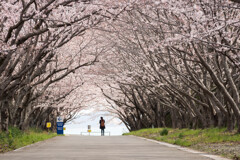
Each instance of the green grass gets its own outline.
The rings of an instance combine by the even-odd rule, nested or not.
[[[235,132],[231,132],[231,133],[226,131],[226,128],[222,128],[198,129],[195,130],[191,129],[180,129],[160,128],[156,128],[152,129],[144,129],[124,134],[125,135],[132,135],[139,136],[147,138],[154,139],[159,141],[163,141],[168,143],[175,144],[186,147],[201,143],[213,143],[232,142],[240,142],[240,134],[236,134]],[[163,130],[167,130],[169,134],[165,135],[161,135],[161,134]]]
[[[36,142],[41,141],[57,136],[57,134],[55,133],[49,133],[49,134],[45,131],[43,131],[39,129],[33,129],[35,128],[29,129],[30,130],[24,132],[16,128],[12,127],[9,128],[9,133],[1,132],[0,133],[0,153],[2,152],[6,152],[12,150],[28,145]]]
[[[191,148],[202,151],[206,152],[223,156],[228,158],[232,158],[235,156],[239,158],[240,160],[240,154],[238,150],[236,148],[235,150],[229,149],[229,145],[231,145],[233,149],[234,148],[240,144],[240,134],[237,134],[236,131],[232,132],[227,132],[225,128],[195,129],[197,130],[189,129],[182,129],[160,128],[156,128],[152,129],[143,129],[123,134],[126,135],[133,135],[147,138],[165,142]],[[164,133],[162,132],[166,133],[168,134],[162,134]],[[214,146],[219,146],[215,148]]]

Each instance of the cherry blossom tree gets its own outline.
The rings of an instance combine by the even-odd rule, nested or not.
[[[204,128],[214,126],[222,127],[226,125],[230,131],[237,125],[240,133],[239,118],[239,61],[239,13],[238,5],[230,2],[217,1],[209,1],[205,2],[199,1],[155,1],[151,3],[148,2],[144,7],[135,5],[134,10],[128,12],[121,17],[122,19],[113,24],[109,25],[109,32],[112,36],[107,37],[112,45],[113,51],[119,59],[119,65],[111,66],[117,68],[116,77],[116,81],[119,85],[118,90],[122,92],[123,98],[115,98],[106,94],[104,95],[116,104],[114,107],[128,123],[132,130],[151,126],[152,125],[159,126],[159,120],[163,119],[161,124],[176,128],[189,127],[200,127]],[[153,117],[159,116],[162,112],[164,117],[154,119]],[[171,124],[165,123],[171,121]],[[159,111],[154,110],[155,107]]]
[[[94,64],[97,60],[97,54],[86,61],[82,61],[79,53],[73,53],[71,57],[58,55],[60,54],[64,55],[60,48],[77,37],[81,37],[91,28],[106,20],[116,17],[121,10],[126,7],[115,4],[111,4],[106,1],[99,2],[92,0],[45,0],[41,1],[37,0],[24,0],[20,1],[10,0],[5,0],[0,2],[0,75],[0,82],[1,80],[0,91],[1,129],[7,130],[9,123],[24,129],[26,125],[25,121],[30,113],[38,111],[34,109],[37,100],[45,94],[48,88],[74,72],[80,68]],[[53,109],[47,108],[46,115],[52,112]],[[70,60],[62,64],[60,59]],[[77,58],[73,55],[78,55]],[[71,88],[69,92],[73,90]]]
[[[97,84],[108,101],[110,111],[118,116],[130,130],[152,127],[194,128],[221,127],[226,127],[231,131],[236,125],[240,134],[240,100],[239,95],[240,89],[240,56],[239,51],[240,21],[239,3],[235,1],[169,0],[149,0],[119,1],[71,0],[47,1],[29,0],[24,1],[4,0],[0,5],[0,89],[1,129],[6,130],[9,124],[14,125],[24,129],[30,126],[38,126],[44,128],[45,122],[50,121],[54,122],[56,116],[61,115],[65,117],[65,121],[71,120],[81,108],[85,97],[79,99],[77,95],[84,81],[84,74],[94,74],[101,82],[92,82]],[[83,70],[99,61],[102,65],[97,71]],[[79,42],[73,46],[71,42]]]

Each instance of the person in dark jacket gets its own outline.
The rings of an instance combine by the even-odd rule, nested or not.
[[[99,122],[100,123],[101,135],[102,136],[104,136],[105,122],[105,120],[103,118],[102,116]]]

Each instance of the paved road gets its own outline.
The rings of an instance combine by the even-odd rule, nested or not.
[[[149,141],[135,137],[129,136],[113,136],[109,137],[107,136],[103,137],[99,136],[59,136],[46,141],[42,142],[14,151],[3,154],[0,154],[0,160],[210,160],[210,158],[204,157],[198,154],[190,153],[173,148],[162,145]]]

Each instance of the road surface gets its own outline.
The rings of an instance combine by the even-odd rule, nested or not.
[[[0,154],[0,160],[209,160],[212,158],[205,157],[200,154],[186,152],[173,147],[169,147],[156,143],[136,137],[130,136],[107,136],[103,137],[99,136],[59,136],[51,139],[28,146],[20,149],[3,154]]]

